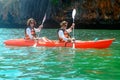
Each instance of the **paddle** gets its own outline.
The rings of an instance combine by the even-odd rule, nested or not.
[[[73,22],[74,24],[74,21],[76,13],[76,9],[73,9],[72,14]],[[74,50],[75,46],[75,41],[73,41],[73,45],[72,47]],[[74,26],[73,29],[73,37],[75,40],[74,35]]]
[[[46,18],[46,12],[42,21],[42,25],[41,23],[42,26],[44,22],[45,22]],[[40,35],[40,32],[39,33]],[[38,36],[39,38],[39,35]]]
[[[42,24],[40,25],[43,25],[46,19],[46,12],[42,21]],[[35,40],[35,44],[32,46],[35,47],[37,46],[37,40]],[[39,39],[39,34],[38,37]],[[40,32],[39,33],[40,35]]]

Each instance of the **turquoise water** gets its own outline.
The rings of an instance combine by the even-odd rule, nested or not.
[[[8,47],[3,44],[4,41],[9,39],[24,38],[24,29],[14,29],[0,28],[0,76],[0,80],[120,80],[120,34],[120,30],[87,30],[83,29],[75,30],[75,37],[76,39],[85,40],[94,40],[97,38],[99,39],[116,38],[116,39],[110,47],[111,48],[103,49],[80,49],[64,48],[58,47],[60,48],[34,47]],[[51,39],[57,39],[56,30],[57,29],[43,29],[40,34],[41,36],[45,36]]]

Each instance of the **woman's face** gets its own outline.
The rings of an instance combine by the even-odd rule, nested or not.
[[[67,28],[67,24],[65,24],[64,27],[65,30]]]
[[[30,26],[33,28],[35,26],[35,22],[34,21],[30,21]]]

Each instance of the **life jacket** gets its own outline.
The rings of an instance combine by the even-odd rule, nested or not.
[[[58,30],[62,30],[64,34],[65,37],[67,38],[71,38],[70,34],[65,30],[63,29],[58,29],[57,33],[58,32],[60,31]],[[63,39],[59,37],[59,34],[58,36],[59,42],[65,42]]]
[[[32,36],[35,37],[36,37],[36,34],[34,28],[31,28],[29,27],[31,31]],[[25,39],[27,39],[27,40],[31,38],[29,36],[26,32],[27,27],[25,30]]]

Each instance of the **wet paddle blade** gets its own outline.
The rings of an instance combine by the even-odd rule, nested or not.
[[[37,46],[37,43],[36,43],[32,46],[35,47]]]
[[[76,9],[73,9],[72,14],[72,18],[75,19],[76,11]]]
[[[72,48],[75,49],[75,44],[74,42]]]

